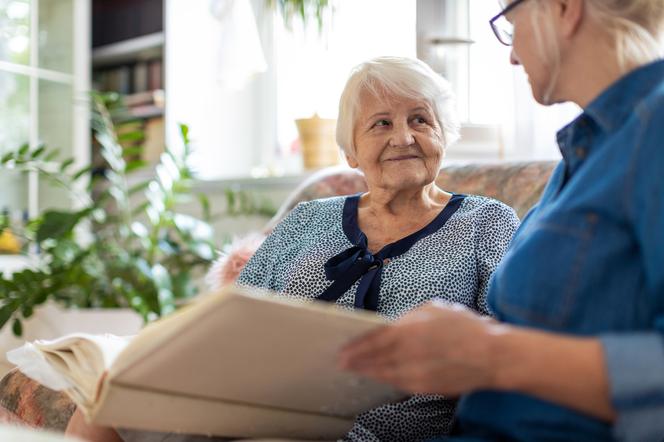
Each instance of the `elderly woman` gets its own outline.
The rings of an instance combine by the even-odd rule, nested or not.
[[[455,432],[461,440],[550,440],[591,441],[607,440],[664,441],[664,166],[664,0],[517,0],[508,2],[491,23],[500,42],[513,46],[511,62],[525,67],[535,99],[544,104],[573,101],[583,108],[582,114],[557,134],[563,160],[552,176],[539,204],[528,214],[490,284],[489,303],[500,322],[487,321],[461,307],[432,304],[346,348],[341,365],[413,392],[464,396],[459,405]]]
[[[350,77],[340,100],[337,139],[351,167],[360,169],[366,177],[368,192],[358,195],[317,200],[300,204],[276,227],[249,261],[239,277],[239,284],[270,289],[288,297],[329,301],[350,309],[368,309],[393,319],[434,298],[461,303],[481,314],[489,314],[486,300],[489,278],[500,260],[519,222],[513,210],[497,201],[482,197],[448,193],[435,184],[446,147],[458,138],[458,127],[448,83],[419,60],[386,57],[372,60],[357,67]],[[427,439],[450,429],[455,403],[440,396],[417,395],[398,403],[386,404],[360,415],[346,439],[360,441],[414,441]]]

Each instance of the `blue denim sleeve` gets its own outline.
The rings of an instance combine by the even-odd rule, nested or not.
[[[633,441],[660,441],[664,435],[664,339],[660,333],[621,334],[610,334],[601,336],[600,339],[603,344],[610,382],[612,402],[619,414],[614,426],[614,434],[618,440]]]
[[[621,440],[640,441],[654,440],[661,441],[664,437],[664,272],[661,267],[664,260],[664,198],[660,195],[664,185],[664,150],[661,145],[664,129],[661,124],[664,119],[664,97],[660,95],[656,99],[637,107],[636,112],[641,124],[640,133],[631,153],[631,179],[626,183],[624,200],[639,248],[644,268],[645,287],[651,297],[649,304],[653,321],[648,330],[638,333],[611,334],[600,337],[604,348],[610,383],[612,402],[618,413],[618,417],[614,429],[616,437]]]

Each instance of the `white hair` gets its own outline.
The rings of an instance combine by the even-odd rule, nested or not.
[[[354,136],[355,121],[358,111],[361,92],[368,92],[377,97],[384,96],[386,92],[397,97],[420,100],[428,102],[443,133],[444,147],[448,147],[458,140],[460,125],[456,111],[454,96],[448,81],[434,71],[425,63],[419,60],[402,57],[378,57],[356,66],[351,72],[340,98],[336,132],[336,141],[346,154],[355,155]]]

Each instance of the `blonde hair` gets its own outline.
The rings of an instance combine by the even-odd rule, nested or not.
[[[621,68],[625,69],[630,65],[638,65],[653,61],[664,56],[664,0],[584,0],[589,14],[598,23],[602,24],[608,35],[612,36],[617,60]],[[532,20],[534,25],[536,40],[539,48],[543,53],[550,54],[552,69],[559,70],[560,54],[555,39],[551,38],[553,33],[553,18],[547,14],[548,19],[543,22],[546,35],[546,42],[537,24],[537,14],[544,12],[542,8],[533,8]],[[552,3],[547,0],[538,0],[539,4],[549,8]]]
[[[586,0],[590,14],[598,23],[602,23],[614,38],[614,43],[619,64],[623,69],[630,64],[643,64],[662,57],[664,53],[664,0]]]
[[[351,72],[340,98],[336,132],[336,141],[346,154],[354,155],[355,148],[353,140],[356,116],[358,111],[361,92],[366,91],[377,97],[381,97],[387,92],[396,96],[411,99],[425,100],[431,105],[437,121],[443,133],[444,147],[448,147],[458,140],[460,126],[455,107],[454,95],[448,82],[443,77],[436,73],[425,63],[420,60],[402,57],[378,57],[356,66]]]

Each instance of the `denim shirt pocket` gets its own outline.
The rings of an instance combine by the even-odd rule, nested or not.
[[[584,275],[588,266],[592,264],[592,253],[599,217],[595,212],[559,212],[552,216],[543,216],[533,221],[513,244],[502,265],[503,270],[494,277],[495,295],[491,303],[500,316],[505,317],[516,323],[534,324],[555,329],[561,328],[568,324],[574,311],[582,301],[583,292],[587,284]]]

